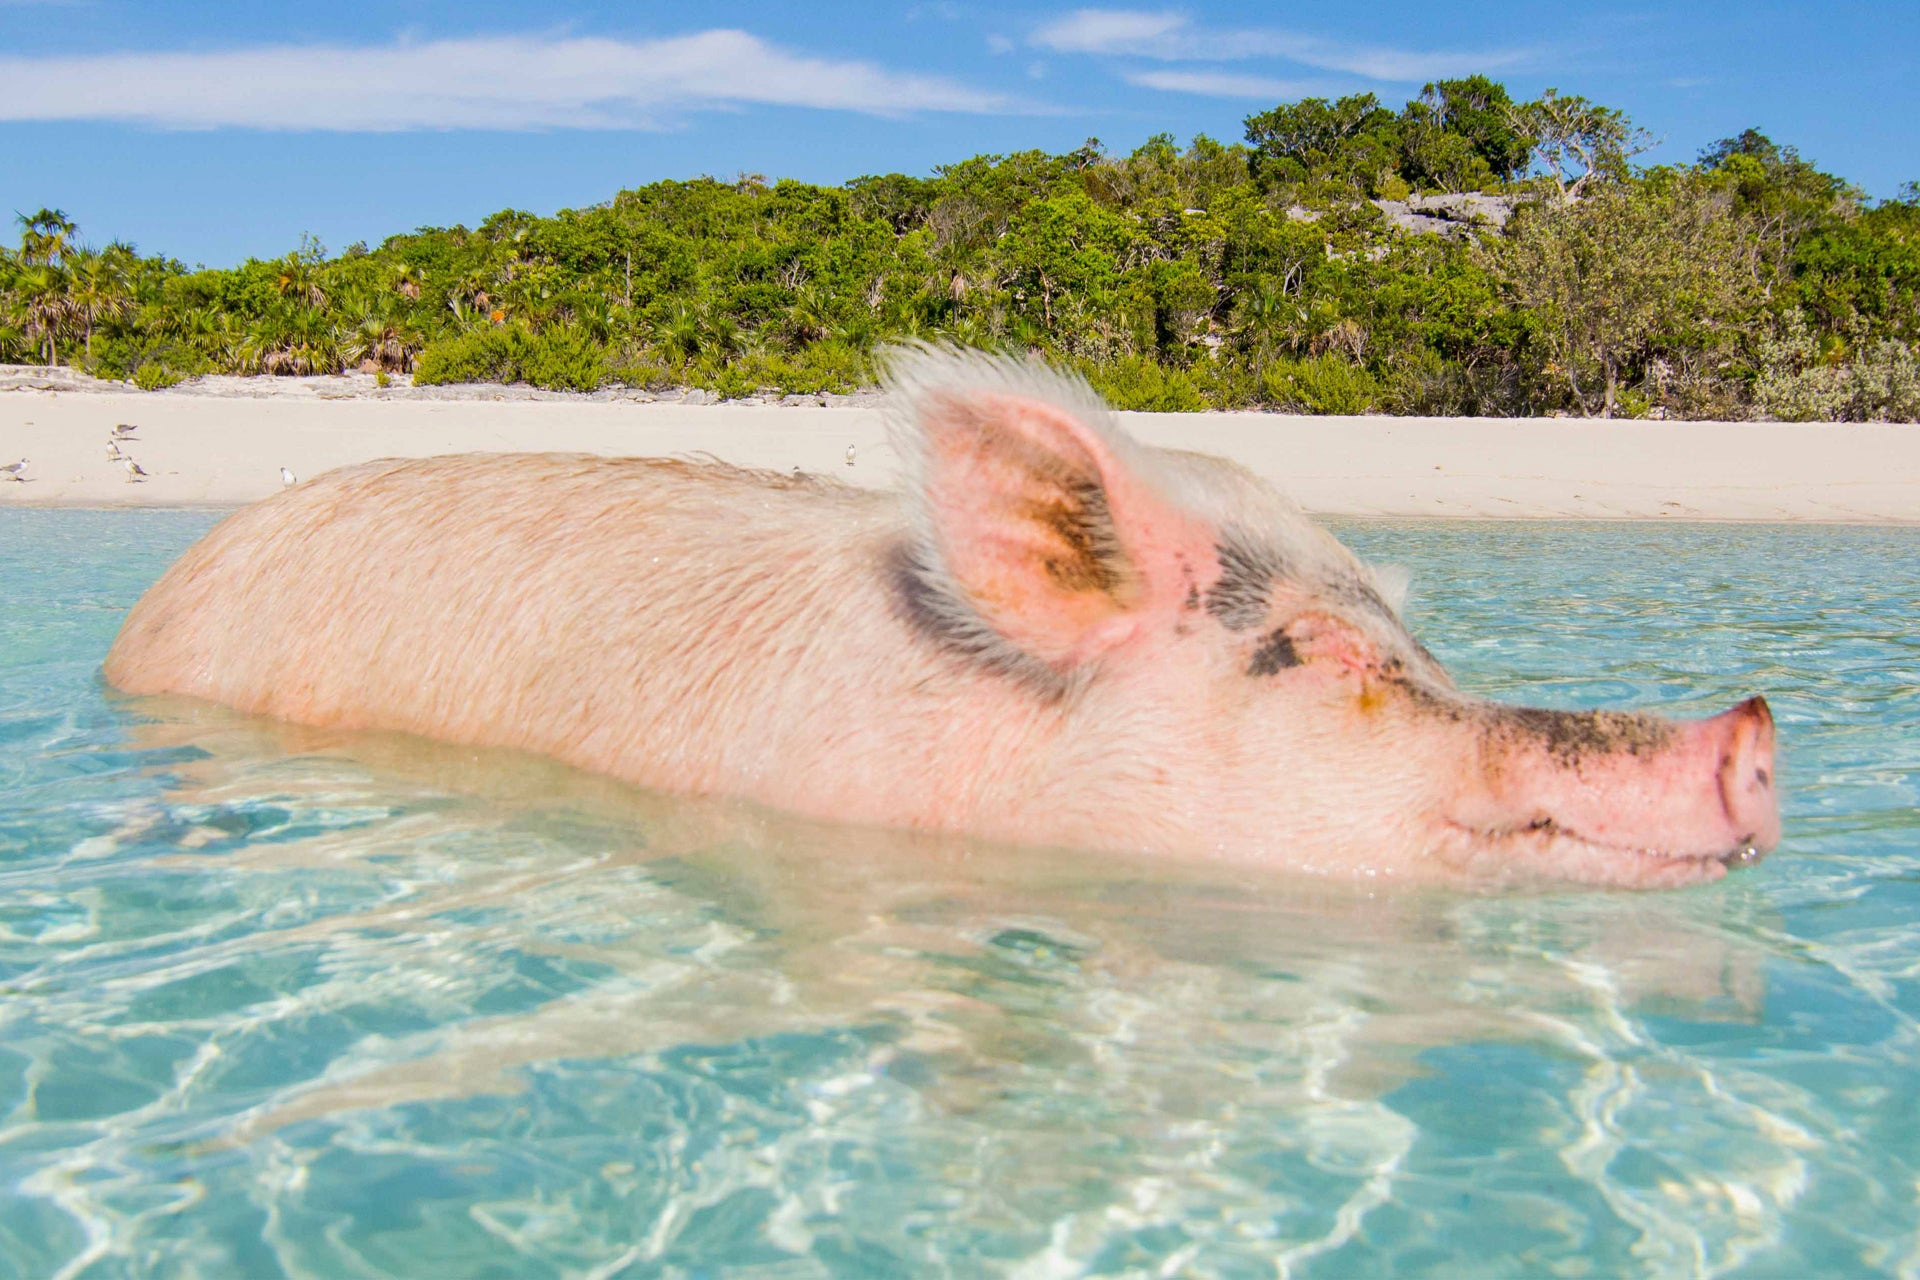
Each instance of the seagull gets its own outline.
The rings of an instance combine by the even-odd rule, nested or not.
[[[119,423],[113,427],[113,439],[122,440],[130,439],[138,429],[137,424]]]
[[[23,458],[11,464],[0,466],[0,474],[15,482],[23,482],[25,477],[21,474],[29,459]]]
[[[293,487],[297,482],[297,476],[288,468],[282,465],[280,472],[284,487]]]
[[[845,455],[845,461],[847,466],[851,467],[855,465],[856,445],[850,444],[847,448]]]
[[[120,450],[117,440],[110,437],[106,444],[106,456],[111,461],[121,461],[126,455]]]
[[[128,475],[128,483],[137,483],[149,476],[134,459],[129,456],[121,458]]]

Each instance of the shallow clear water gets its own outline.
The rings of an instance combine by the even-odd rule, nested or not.
[[[0,1276],[713,1276],[724,1275],[1920,1276],[1920,532],[1829,528],[1368,524],[1343,529],[1366,553],[1413,568],[1413,625],[1468,688],[1533,703],[1704,712],[1764,690],[1783,730],[1786,841],[1762,867],[1716,886],[1674,894],[1360,894],[1306,884],[814,826],[750,810],[657,798],[526,758],[292,729],[185,704],[123,704],[102,690],[96,669],[127,605],[215,517],[195,513],[12,512],[0,526]]]

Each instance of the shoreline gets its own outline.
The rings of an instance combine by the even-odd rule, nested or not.
[[[375,389],[372,376],[215,380],[152,393],[56,371],[0,366],[0,466],[25,457],[24,482],[0,481],[0,506],[230,508],[279,491],[283,465],[301,478],[370,458],[476,451],[556,450],[618,455],[707,456],[748,467],[814,473],[869,487],[890,483],[896,472],[877,393],[726,403],[637,392],[577,394],[498,386]],[[1121,422],[1145,443],[1234,457],[1320,516],[1431,519],[1533,519],[1920,524],[1920,424],[1834,424],[1568,419],[1321,417],[1240,411],[1182,414],[1120,413]],[[136,484],[107,455],[106,438],[117,421],[138,424],[124,448],[151,476]]]

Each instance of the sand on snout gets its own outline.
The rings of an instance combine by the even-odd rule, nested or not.
[[[785,472],[797,469],[867,486],[890,483],[897,467],[875,397],[830,398],[828,402],[689,404],[678,397],[537,395],[517,388],[375,388],[372,377],[220,379],[159,392],[18,368],[0,370],[0,466],[25,457],[22,482],[0,481],[0,505],[226,507],[257,500],[283,487],[282,467],[299,479],[367,459],[478,451],[583,451],[608,455],[713,456],[736,464]],[[1318,514],[1453,519],[1658,519],[1920,523],[1920,425],[1289,416],[1269,413],[1220,412],[1191,414],[1121,413],[1125,426],[1146,443],[1223,455],[1241,461]],[[106,446],[117,422],[138,428],[118,446],[148,474],[136,483]]]

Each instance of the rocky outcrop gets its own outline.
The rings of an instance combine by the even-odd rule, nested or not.
[[[1518,202],[1515,197],[1475,193],[1453,193],[1427,196],[1414,196],[1405,201],[1377,200],[1372,202],[1383,213],[1390,225],[1413,234],[1434,234],[1459,239],[1475,239],[1477,231],[1504,228]]]

